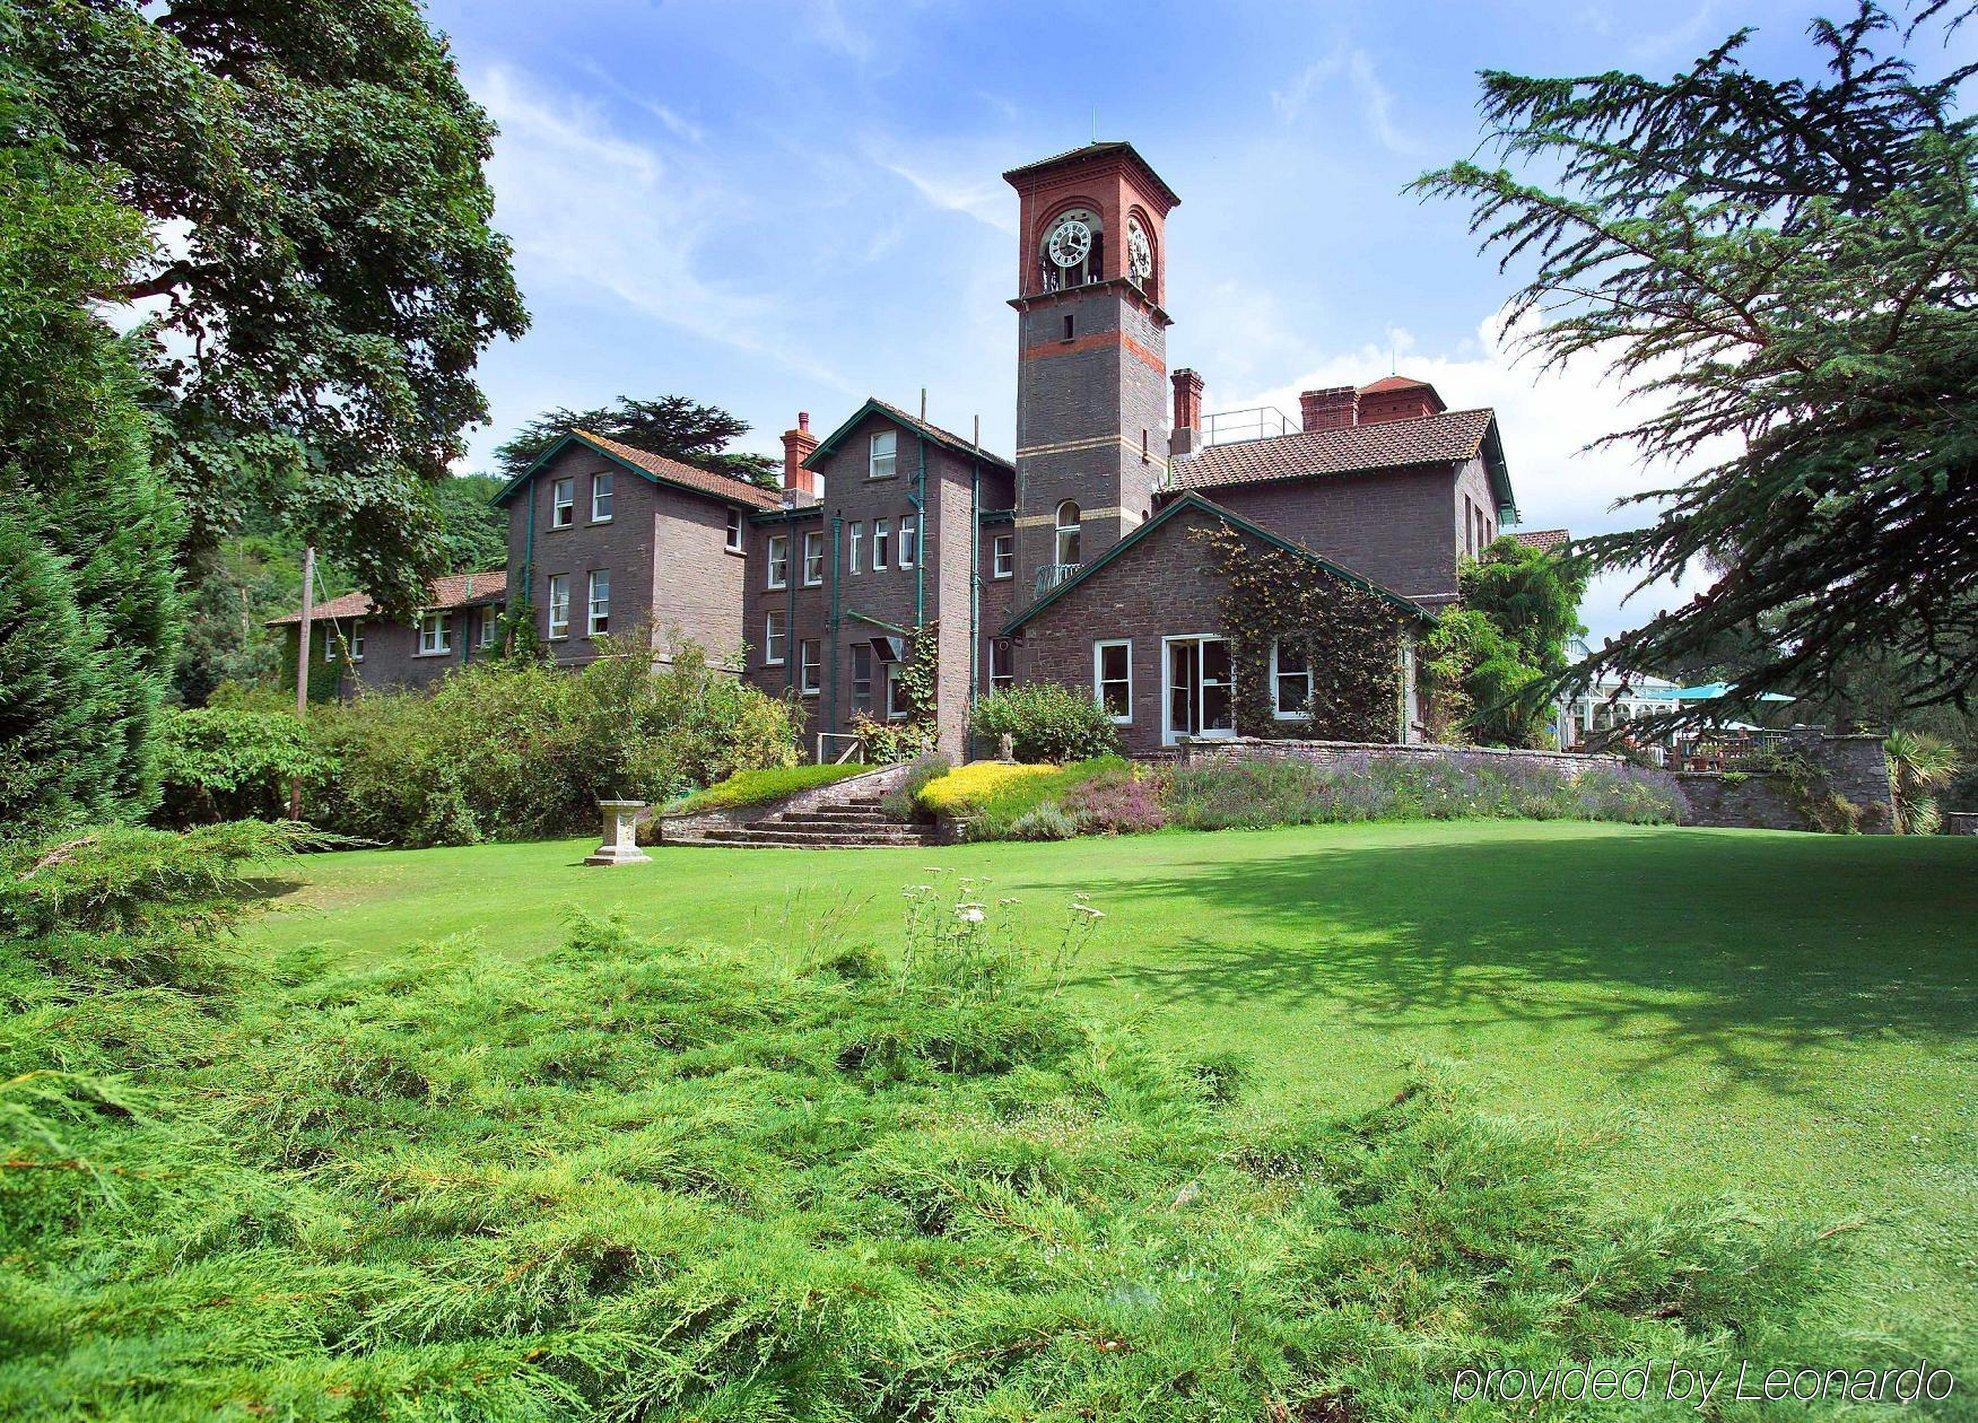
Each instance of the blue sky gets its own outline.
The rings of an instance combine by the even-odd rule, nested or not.
[[[827,431],[869,392],[910,407],[927,387],[930,418],[962,431],[979,414],[986,444],[1008,451],[1014,422],[1015,199],[999,172],[1089,139],[1129,138],[1183,197],[1167,226],[1170,363],[1203,372],[1210,409],[1271,402],[1295,414],[1298,388],[1403,372],[1434,380],[1451,406],[1495,405],[1527,527],[1613,528],[1612,499],[1649,481],[1622,453],[1575,453],[1628,415],[1592,369],[1549,380],[1508,361],[1488,332],[1513,282],[1475,252],[1462,209],[1401,194],[1414,175],[1475,148],[1478,68],[1560,75],[1619,67],[1668,74],[1742,24],[1760,27],[1752,62],[1769,73],[1806,70],[1808,3],[1625,4],[1618,0],[1429,4],[721,3],[717,0],[443,0],[431,16],[453,39],[468,86],[503,128],[491,177],[535,324],[482,364],[495,421],[473,440],[477,460],[513,425],[545,407],[678,392],[725,406],[756,427],[746,446],[772,452],[799,408]],[[1661,596],[1619,607],[1620,581],[1593,589],[1584,616],[1597,637],[1645,616]]]

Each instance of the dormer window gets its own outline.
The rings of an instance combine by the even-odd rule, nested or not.
[[[897,430],[875,431],[870,437],[868,477],[872,479],[890,478],[895,474],[897,458]]]

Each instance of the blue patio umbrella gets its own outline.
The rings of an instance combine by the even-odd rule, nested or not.
[[[1672,694],[1677,700],[1687,702],[1720,700],[1734,692],[1731,684],[1721,681],[1679,688]],[[1797,699],[1783,694],[1764,692],[1753,698],[1742,698],[1763,702],[1786,703]]]

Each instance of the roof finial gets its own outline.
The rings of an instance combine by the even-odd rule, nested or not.
[[[1097,111],[1096,104],[1092,106],[1091,115],[1091,142],[1097,144]]]

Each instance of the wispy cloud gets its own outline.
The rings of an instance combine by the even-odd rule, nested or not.
[[[1420,157],[1427,148],[1396,121],[1394,92],[1381,80],[1375,61],[1366,50],[1341,44],[1323,57],[1306,66],[1285,89],[1271,91],[1272,106],[1282,123],[1296,123],[1332,85],[1343,80],[1354,100],[1361,120],[1375,139],[1389,151],[1405,157]]]
[[[943,168],[927,157],[903,157],[892,151],[892,145],[869,141],[866,149],[873,164],[907,182],[925,201],[937,209],[962,213],[1002,233],[1015,234],[1015,206],[1009,188],[993,177],[981,177],[985,170],[993,175],[995,167],[978,162],[959,169]]]
[[[744,289],[720,279],[722,247],[734,224],[750,221],[750,203],[729,189],[705,162],[620,135],[594,107],[575,97],[551,94],[504,65],[478,75],[473,90],[501,128],[490,170],[499,202],[498,223],[513,238],[524,283],[546,281],[603,296],[681,331],[767,357],[841,391],[850,387],[795,339],[786,307],[758,284]],[[780,214],[769,213],[759,221],[776,222]]]

